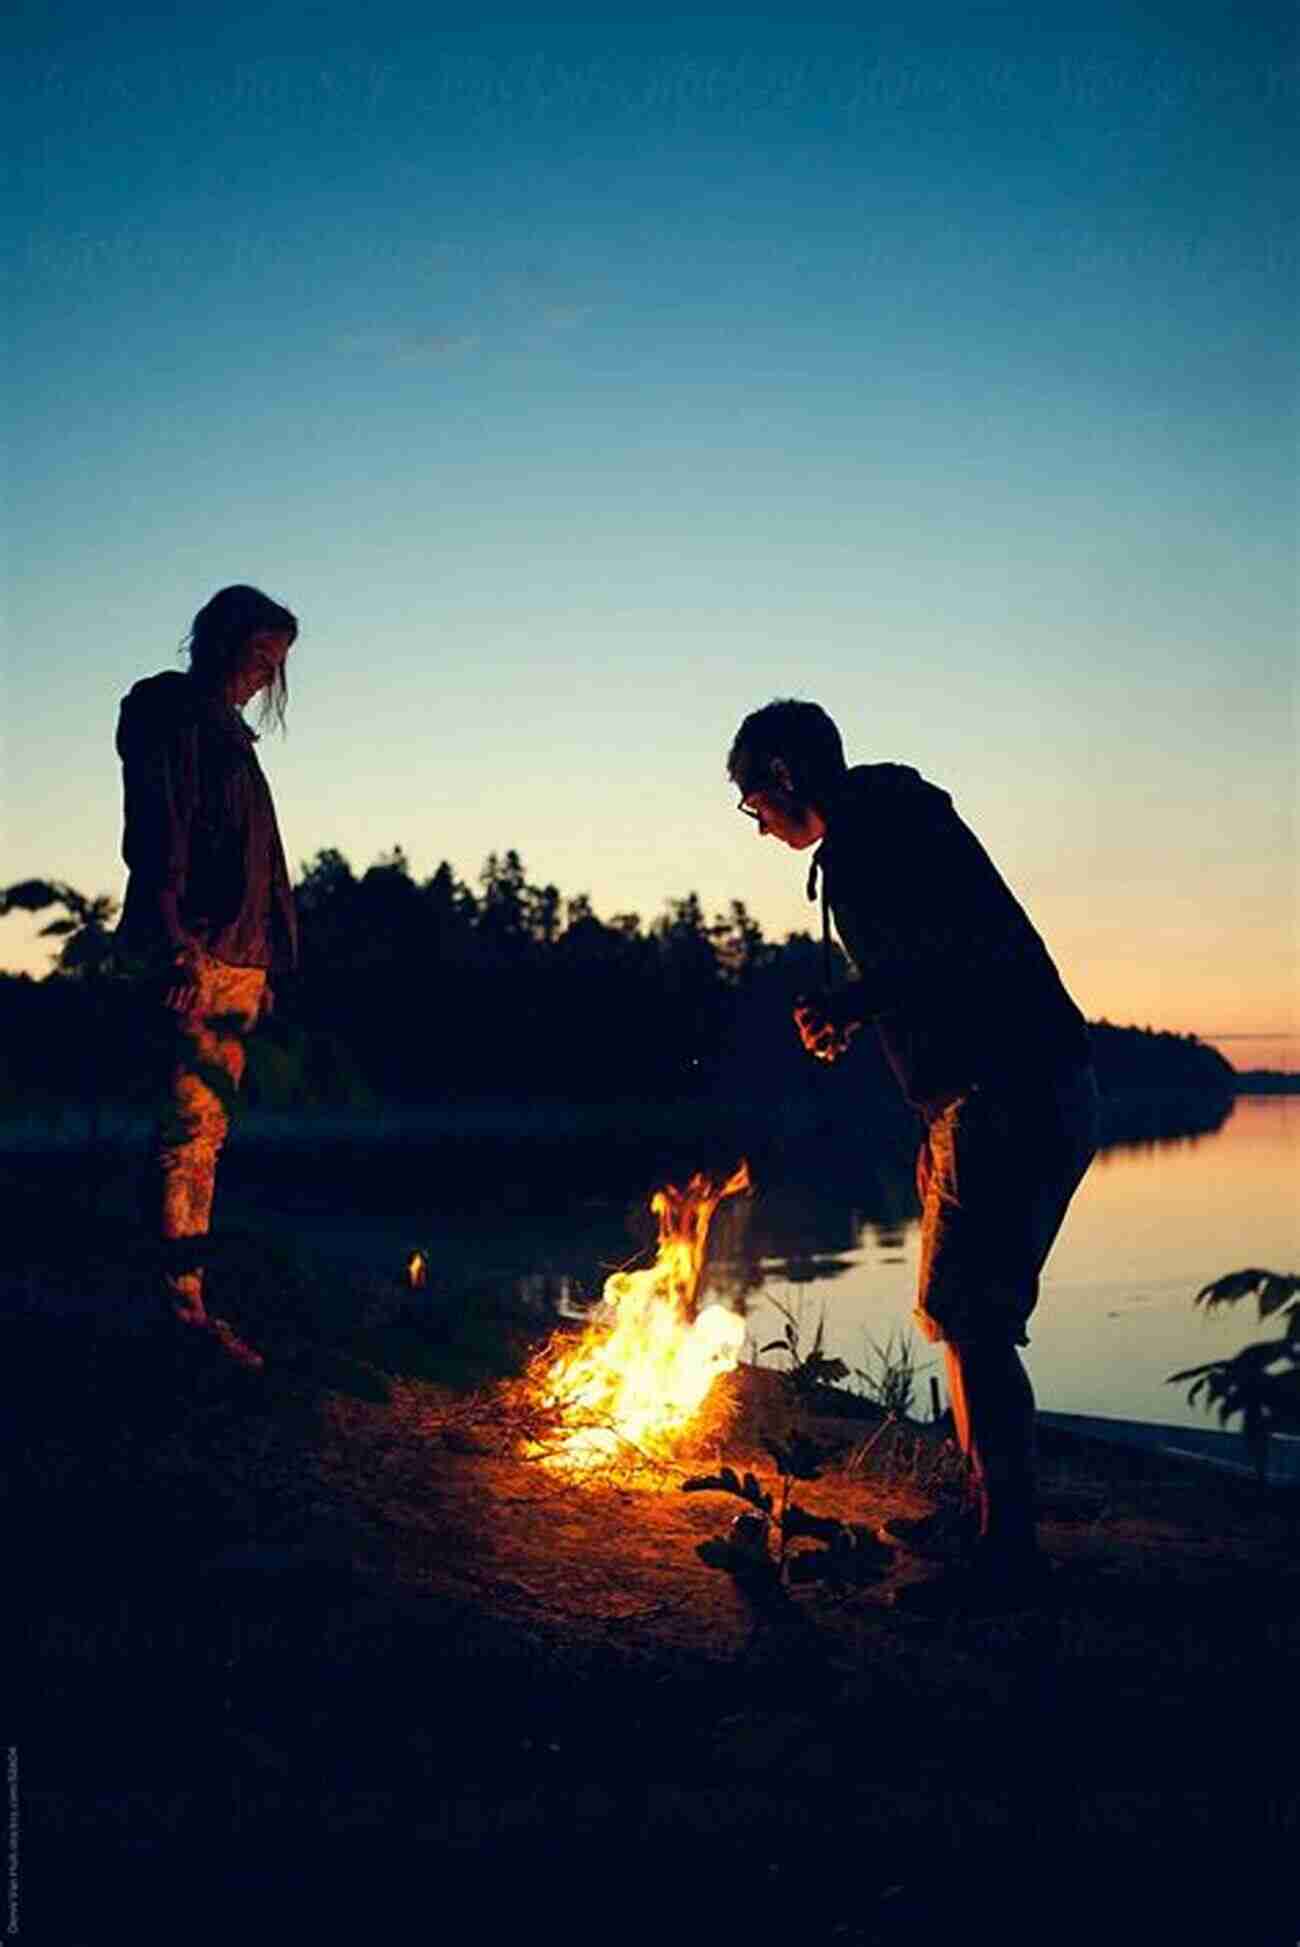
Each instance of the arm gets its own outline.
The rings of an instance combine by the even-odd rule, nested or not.
[[[955,945],[953,921],[948,899],[936,893],[952,873],[932,825],[900,826],[885,844],[868,825],[838,828],[832,858],[832,902],[838,930],[857,976],[833,994],[798,998],[793,1016],[804,1048],[818,1059],[831,1062],[843,1054],[854,1034],[868,1022],[882,1023],[934,980],[936,972]]]
[[[132,875],[134,902],[147,932],[153,934],[162,950],[182,972],[182,988],[189,989],[200,944],[185,929],[179,912],[188,877],[191,832],[196,798],[195,737],[187,724],[137,710],[129,716],[124,708],[117,744],[123,763],[125,819],[122,853]],[[181,1005],[183,1001],[168,992],[168,1004]]]

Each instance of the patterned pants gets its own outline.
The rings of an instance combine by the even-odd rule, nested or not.
[[[206,1238],[209,1228],[218,1158],[228,1129],[228,1110],[245,1068],[244,1039],[259,1015],[267,977],[263,968],[231,967],[204,955],[196,975],[196,1003],[192,1009],[174,1016],[176,1044],[166,1105],[157,1130],[154,1156],[157,1187],[161,1196],[161,1235],[168,1250],[163,1293],[169,1308],[178,1313],[203,1312],[203,1272],[200,1252],[186,1246],[188,1241]]]

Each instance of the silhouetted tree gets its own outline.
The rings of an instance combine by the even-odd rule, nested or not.
[[[56,977],[80,982],[81,1005],[72,1012],[81,1016],[80,1093],[87,1099],[88,1137],[92,1150],[99,1144],[104,1101],[108,1089],[110,1052],[107,1028],[111,1006],[107,977],[114,955],[114,939],[109,927],[118,910],[118,902],[108,895],[87,896],[64,882],[31,880],[14,883],[0,894],[0,912],[19,910],[37,912],[60,906],[64,914],[39,928],[40,937],[58,939],[61,943],[55,953]]]
[[[296,890],[302,937],[301,969],[280,995],[274,1021],[254,1041],[249,1099],[353,1101],[368,1088],[382,1099],[411,1102],[491,1094],[658,1100],[709,1095],[754,1110],[779,1099],[788,1114],[758,1119],[773,1144],[832,1125],[842,1133],[869,1118],[906,1122],[872,1036],[859,1036],[848,1058],[829,1073],[806,1062],[790,1023],[791,1000],[824,979],[820,944],[804,932],[770,943],[740,900],[708,922],[695,892],[671,900],[647,926],[635,912],[599,918],[588,895],[531,883],[518,850],[489,853],[474,892],[445,861],[421,884],[397,844],[358,875],[338,848],[324,848],[302,867]],[[60,942],[56,974],[44,981],[2,985],[13,1088],[39,1083],[53,1094],[84,1093],[92,1054],[120,1094],[133,1090],[134,1031],[123,1014],[120,1034],[93,1022],[88,977],[110,964],[112,900],[86,898],[58,882],[29,879],[0,894],[6,909],[62,908],[44,932]],[[1099,1024],[1092,1031],[1104,1088],[1156,1099],[1182,1089],[1190,1113],[1221,1120],[1231,1103],[1232,1069],[1196,1039]],[[116,983],[104,981],[104,1005],[115,1008]],[[848,978],[847,965],[835,949],[836,980]]]
[[[60,939],[61,944],[53,956],[59,972],[82,977],[94,977],[102,973],[113,956],[113,936],[109,927],[118,910],[118,902],[106,894],[88,897],[64,882],[33,880],[18,882],[0,893],[0,914],[21,910],[38,913],[52,906],[62,907],[64,916],[50,921],[39,929],[39,937]]]

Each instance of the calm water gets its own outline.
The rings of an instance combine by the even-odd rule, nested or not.
[[[1286,1271],[1300,1268],[1300,1097],[1241,1098],[1221,1130],[1202,1136],[1102,1151],[1079,1189],[1044,1274],[1026,1357],[1041,1407],[1204,1427],[1218,1423],[1200,1409],[1185,1404],[1186,1387],[1164,1383],[1174,1370],[1234,1352],[1250,1340],[1277,1331],[1240,1306],[1207,1314],[1191,1303],[1194,1293],[1210,1279],[1247,1265]],[[864,1222],[854,1243],[821,1275],[795,1282],[778,1257],[765,1261],[763,1287],[750,1301],[751,1328],[760,1342],[777,1335],[781,1324],[770,1297],[801,1310],[809,1337],[824,1312],[826,1347],[854,1367],[867,1365],[867,1336],[879,1342],[908,1325],[916,1274],[918,1226],[914,1220],[898,1231]],[[918,1359],[942,1358],[917,1338]]]
[[[1165,1378],[1177,1369],[1230,1353],[1260,1334],[1256,1319],[1240,1307],[1207,1315],[1191,1303],[1196,1289],[1216,1276],[1250,1265],[1286,1271],[1300,1267],[1300,1097],[1241,1098],[1225,1124],[1213,1133],[1103,1151],[1078,1192],[1045,1272],[1027,1360],[1043,1408],[1198,1426],[1216,1423]],[[723,1206],[716,1223],[709,1279],[712,1293],[744,1308],[754,1346],[779,1335],[782,1323],[774,1299],[801,1312],[807,1342],[824,1314],[826,1349],[855,1367],[868,1365],[868,1335],[879,1342],[910,1325],[919,1237],[905,1164],[869,1166],[859,1192],[777,1189]],[[632,1256],[652,1231],[642,1205],[574,1201],[547,1217],[498,1209],[492,1218],[471,1223],[432,1210],[368,1217],[340,1208],[299,1211],[290,1222],[305,1244],[374,1269],[397,1268],[414,1245],[430,1251],[433,1303],[452,1302],[469,1290],[510,1288],[544,1316],[599,1292],[606,1272]],[[917,1361],[939,1360],[930,1346],[915,1338]]]

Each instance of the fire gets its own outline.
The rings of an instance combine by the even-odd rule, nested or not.
[[[426,1255],[421,1251],[416,1250],[411,1253],[407,1263],[407,1271],[408,1281],[411,1288],[420,1288],[426,1286],[428,1265]]]
[[[721,1183],[697,1172],[683,1190],[669,1184],[653,1193],[650,1206],[658,1221],[658,1249],[654,1263],[642,1270],[616,1272],[606,1281],[601,1304],[576,1346],[550,1347],[540,1355],[530,1378],[543,1405],[559,1408],[563,1434],[554,1456],[561,1463],[587,1465],[615,1456],[627,1445],[661,1458],[669,1452],[702,1407],[717,1377],[737,1366],[745,1337],[742,1319],[725,1306],[696,1307],[710,1224],[721,1200],[751,1187],[745,1162]]]

